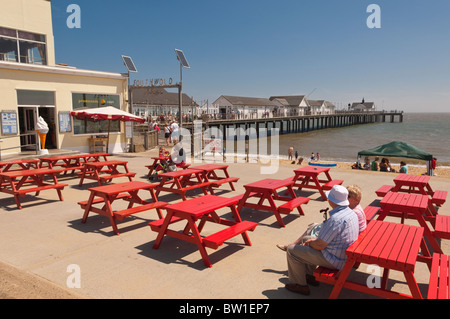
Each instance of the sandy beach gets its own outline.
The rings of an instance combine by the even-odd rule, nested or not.
[[[198,252],[188,244],[170,241],[156,252],[150,248],[155,236],[148,228],[135,226],[139,218],[118,225],[121,229],[126,228],[120,236],[113,236],[109,223],[100,217],[91,217],[90,223],[80,224],[81,211],[76,202],[88,195],[87,188],[96,185],[90,184],[82,189],[76,188],[78,178],[63,178],[70,186],[64,190],[64,202],[55,200],[56,195],[51,192],[40,194],[45,199],[34,203],[34,199],[25,200],[23,209],[19,212],[15,207],[14,202],[8,195],[0,194],[5,210],[0,213],[0,259],[0,299],[55,299],[90,298],[94,299],[123,298],[224,298],[304,298],[286,291],[286,263],[283,254],[273,246],[277,243],[290,240],[309,223],[322,217],[314,213],[325,205],[315,194],[306,194],[313,199],[305,208],[306,216],[299,217],[296,213],[283,217],[289,220],[286,228],[280,229],[271,215],[257,216],[242,214],[243,218],[255,218],[260,224],[251,236],[253,247],[241,246],[229,248],[226,244],[213,253],[214,266],[210,269],[204,269]],[[392,173],[370,172],[351,169],[351,163],[339,163],[331,171],[334,178],[345,179],[345,184],[356,183],[364,190],[363,207],[377,200],[374,190],[383,184],[391,182],[396,175]],[[236,192],[224,191],[223,196],[229,197],[242,193],[244,184],[264,178],[277,178],[259,175],[259,165],[231,162],[229,169],[231,175],[240,177]],[[128,159],[130,171],[137,172],[136,180],[148,181],[145,177],[147,170],[144,166],[150,164],[150,157],[156,154],[155,150],[143,153],[117,155],[110,158]],[[68,289],[65,284],[67,273],[61,272],[61,268],[68,263],[82,264],[85,275],[82,289]],[[438,189],[450,189],[450,169],[438,168],[431,182]],[[277,177],[287,178],[296,166],[289,161],[281,161]],[[226,281],[235,275],[248,277],[239,286],[239,293],[232,292]],[[312,298],[326,298],[330,291],[329,285],[320,285],[324,288],[314,288]],[[426,269],[420,268],[418,276],[421,287],[425,287],[427,279]],[[111,283],[101,270],[112,264],[111,275],[116,283]],[[425,172],[425,167],[409,167],[410,174],[421,174]],[[347,290],[342,298],[365,298],[354,294]],[[175,281],[187,286],[183,291],[176,291]],[[439,210],[444,214],[450,214],[448,202]],[[443,241],[443,252],[450,253],[448,242]],[[155,285],[163,285],[157,292],[150,289]],[[208,282],[195,284],[195,279]]]

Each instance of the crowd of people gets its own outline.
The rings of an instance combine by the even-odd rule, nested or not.
[[[394,172],[395,174],[396,170],[391,166],[390,160],[387,158],[382,158],[380,162],[380,157],[376,156],[372,162],[369,157],[365,157],[364,164],[361,165],[361,163],[357,162],[352,165],[353,170],[354,169],[358,169],[371,171],[390,172]],[[399,173],[408,174],[408,167],[405,161],[401,161],[400,164],[400,168],[398,172]]]

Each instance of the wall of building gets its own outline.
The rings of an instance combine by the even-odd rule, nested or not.
[[[0,110],[14,110],[18,111],[17,90],[50,91],[55,93],[55,118],[57,121],[59,112],[68,112],[73,111],[72,106],[72,93],[109,94],[115,94],[120,95],[120,99],[121,109],[127,111],[127,79],[111,72],[110,78],[102,76],[88,76],[69,74],[57,74],[50,72],[45,72],[46,67],[38,66],[40,67],[32,66],[35,68],[41,69],[41,71],[28,71],[13,69],[4,69],[0,64],[0,95],[2,99],[0,106]],[[56,144],[58,149],[68,149],[88,152],[88,138],[92,135],[88,134],[80,135],[75,135],[74,132],[60,133],[58,123],[55,123],[56,127]],[[112,133],[110,137],[110,152],[121,152],[126,146],[125,132],[123,122],[121,125],[121,133]],[[20,145],[19,139],[4,139],[1,147],[4,149]],[[21,148],[19,148],[7,151],[2,151],[2,155],[19,153]],[[29,66],[22,66],[23,69]],[[47,68],[53,70],[54,68]]]

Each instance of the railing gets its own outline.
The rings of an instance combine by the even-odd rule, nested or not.
[[[34,147],[36,151],[36,155],[40,154],[39,153],[38,135],[35,131],[35,133],[29,133],[12,136],[0,137],[0,162],[2,158],[1,155],[2,150],[7,150],[25,147],[31,146],[35,146]],[[2,149],[1,144],[2,141],[6,139],[17,138],[25,137],[26,136],[35,136],[35,139],[36,143],[32,144],[21,144],[18,146],[11,147]]]

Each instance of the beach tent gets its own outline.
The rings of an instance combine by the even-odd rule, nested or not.
[[[146,121],[142,118],[121,110],[115,107],[111,106],[107,106],[103,107],[88,109],[81,109],[78,111],[73,111],[70,113],[73,117],[81,120],[86,119],[94,121],[105,120],[109,120],[108,127],[107,149],[107,153],[109,148],[109,143],[110,127],[111,121],[121,121],[125,122],[130,121],[142,123]]]
[[[404,142],[394,141],[387,144],[381,145],[371,149],[360,151],[358,154],[358,163],[361,156],[369,156],[392,157],[411,158],[415,159],[422,160],[429,162],[432,160],[433,156],[429,153],[414,146]]]

